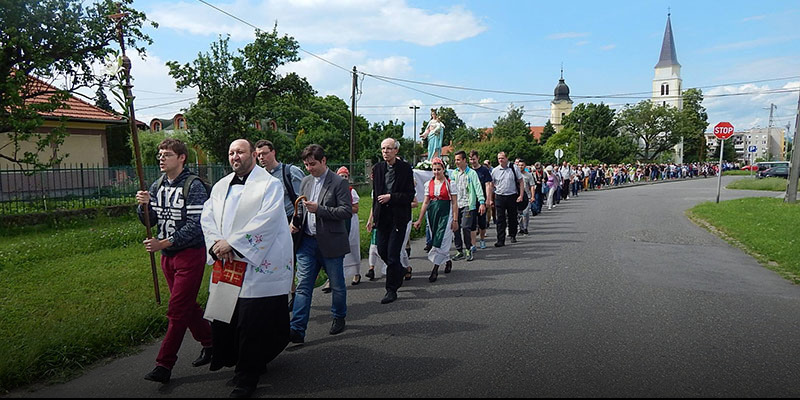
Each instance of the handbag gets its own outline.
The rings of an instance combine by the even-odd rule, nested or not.
[[[521,212],[525,210],[528,205],[530,201],[527,191],[523,190],[523,197],[521,202],[516,202],[517,210]],[[516,170],[513,165],[509,166],[514,174],[515,178],[514,182],[517,189],[516,192],[517,196],[519,196],[519,191],[518,186],[515,182],[518,180]]]

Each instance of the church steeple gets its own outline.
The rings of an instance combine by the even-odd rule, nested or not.
[[[681,66],[678,62],[672,30],[670,17],[671,13],[668,13],[668,17],[661,49],[659,61],[655,68],[664,67],[668,67],[674,65]]]

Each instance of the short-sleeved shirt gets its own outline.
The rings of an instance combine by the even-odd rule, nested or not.
[[[532,173],[524,172],[523,174],[522,172],[523,185],[525,190],[528,194],[530,199],[531,197],[531,186],[535,186],[535,181],[534,177]]]
[[[492,175],[490,170],[485,166],[481,165],[480,167],[474,170],[478,175],[481,185],[482,191],[483,189],[484,198],[487,198],[486,187],[486,182],[492,182]]]
[[[285,187],[285,183],[283,174],[285,166],[289,166],[288,174],[295,193],[299,195],[301,182],[305,175],[299,167],[288,164],[279,163],[272,171],[267,171],[284,185],[284,205],[287,216],[293,215],[294,211],[294,204],[288,192]]]
[[[508,167],[504,168],[500,166],[494,167],[491,174],[495,187],[495,193],[499,195],[517,195],[519,188],[517,179],[523,179],[517,167],[513,164],[509,163]]]

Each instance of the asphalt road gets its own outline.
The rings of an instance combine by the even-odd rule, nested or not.
[[[415,277],[403,285],[397,302],[382,306],[384,280],[348,287],[347,331],[330,337],[330,299],[316,290],[305,346],[291,346],[270,364],[255,395],[261,397],[574,397],[618,396],[623,397],[800,397],[800,289],[760,265],[756,260],[687,220],[683,211],[702,201],[714,201],[717,179],[704,179],[584,193],[531,220],[530,236],[521,236],[518,244],[478,251],[475,262],[456,262],[452,274],[441,274],[434,285],[427,282],[430,267],[417,240],[412,255]],[[152,368],[159,344],[147,346],[138,354],[104,363],[69,383],[15,391],[9,396],[50,397],[226,397],[232,388],[224,385],[233,375],[231,368],[216,372],[190,367],[200,348],[188,335],[168,386],[146,381],[141,377]],[[723,191],[722,198],[775,195],[761,192]]]

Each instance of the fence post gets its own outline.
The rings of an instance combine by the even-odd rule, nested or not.
[[[86,208],[86,201],[84,187],[85,189],[84,172],[83,163],[80,163],[80,167],[81,187],[81,195],[83,208]]]

